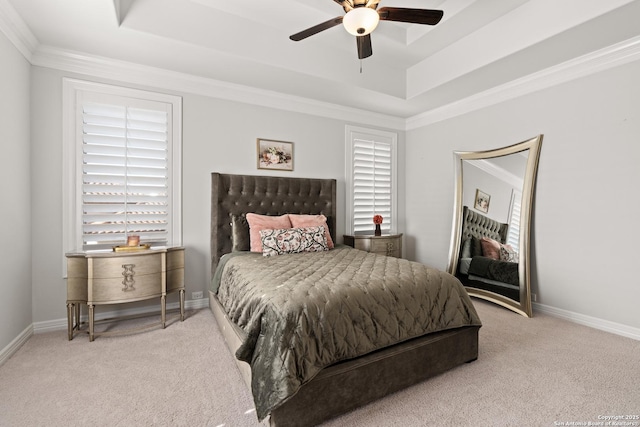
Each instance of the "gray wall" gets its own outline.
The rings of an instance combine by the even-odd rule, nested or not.
[[[463,187],[462,204],[496,221],[503,223],[508,223],[510,211],[511,195],[514,187],[508,183],[489,174],[489,173],[474,166],[474,161],[465,161],[463,168]],[[475,208],[476,190],[478,189],[490,195],[489,208],[487,214]],[[522,191],[521,187],[515,189]],[[522,175],[525,175],[523,170]]]
[[[0,57],[2,61],[0,68],[0,131],[0,145],[3,159],[0,171],[0,182],[2,205],[0,212],[0,222],[2,242],[0,250],[0,271],[2,275],[0,283],[0,351],[32,324],[31,255],[31,194],[29,124],[30,65],[0,31]]]
[[[439,268],[446,268],[453,211],[453,184],[454,164],[452,151],[457,150],[472,151],[489,149],[516,143],[544,133],[534,206],[532,237],[532,290],[542,305],[638,328],[640,323],[637,306],[640,299],[640,289],[637,268],[637,249],[640,233],[636,224],[640,202],[637,191],[640,180],[640,61],[625,65],[455,118],[407,132],[406,153],[406,232],[411,238],[407,248],[408,256]]]
[[[354,123],[251,105],[208,97],[178,93],[183,99],[183,243],[186,247],[186,268],[185,272],[187,299],[191,299],[191,292],[205,290],[209,281],[210,199],[210,172],[328,178],[336,178],[338,182],[338,212],[345,212],[345,177],[344,154],[345,125]],[[34,323],[65,318],[66,283],[62,277],[62,191],[61,183],[62,171],[62,77],[69,77],[95,81],[105,80],[39,67],[32,67],[33,95],[32,119],[34,124],[32,142],[33,151],[41,154],[33,162],[34,198],[33,234],[38,237],[38,245],[34,246],[33,265]],[[256,138],[276,139],[294,142],[294,172],[260,171],[256,168]],[[399,132],[398,155],[402,172],[404,132]],[[337,231],[340,243],[345,229],[344,214],[338,217]],[[399,216],[403,217],[404,193],[402,189],[399,198]],[[399,188],[404,189],[404,175],[400,173]],[[116,82],[106,82],[128,86],[133,86]],[[163,91],[161,87],[150,90]]]

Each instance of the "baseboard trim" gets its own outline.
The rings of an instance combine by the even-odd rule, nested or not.
[[[96,321],[113,318],[119,316],[125,317],[129,316],[133,317],[138,316],[160,314],[159,308],[154,306],[145,307],[115,311],[104,312],[96,315]],[[33,323],[33,333],[38,334],[67,329],[67,319],[64,318],[47,321]],[[198,310],[209,306],[208,298],[202,298],[204,299],[190,300],[185,301],[185,310]],[[179,302],[167,303],[167,310],[179,310]]]
[[[640,329],[614,322],[577,313],[538,303],[532,303],[533,310],[572,322],[600,330],[629,338],[640,341]]]
[[[16,353],[19,348],[34,334],[34,329],[33,324],[26,328],[13,340],[5,347],[0,351],[0,366],[2,366],[12,355]]]
[[[579,324],[640,341],[640,329],[617,323],[561,309],[538,303],[533,303],[534,312],[538,312]],[[34,334],[67,329],[67,320],[64,318],[50,321],[36,322],[26,328],[10,343],[0,351],[0,366],[7,360]],[[160,312],[154,307],[147,308],[127,309],[121,312],[105,312],[97,316],[97,320],[105,319],[119,315],[128,315],[154,314]],[[185,309],[192,310],[207,308],[209,304],[208,298],[185,301]],[[167,309],[172,310],[179,309],[179,302],[167,304]]]
[[[185,309],[194,310],[196,310],[209,307],[209,302],[208,298],[201,298],[203,299],[191,300],[185,301]],[[174,307],[171,308],[179,308],[179,303],[174,303],[169,305]]]

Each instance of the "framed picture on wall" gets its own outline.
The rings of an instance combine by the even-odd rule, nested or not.
[[[474,207],[475,209],[484,213],[488,213],[490,199],[490,195],[484,192],[479,189],[476,189],[475,202]]]
[[[293,171],[293,143],[291,142],[263,139],[257,139],[257,165],[258,169],[278,170]]]

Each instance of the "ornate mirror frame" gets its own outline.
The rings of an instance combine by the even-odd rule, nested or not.
[[[519,301],[507,297],[491,291],[465,286],[470,296],[487,300],[500,305],[524,316],[531,317],[532,313],[530,285],[530,232],[532,207],[536,177],[543,135],[538,135],[537,137],[506,147],[491,150],[476,152],[466,152],[458,151],[454,152],[455,162],[455,180],[454,213],[449,259],[448,272],[456,276],[461,252],[463,219],[463,165],[465,161],[474,160],[490,159],[523,152],[529,150],[523,179],[518,252]],[[475,189],[466,189],[467,192]]]

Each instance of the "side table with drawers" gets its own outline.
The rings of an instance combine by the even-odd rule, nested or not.
[[[373,253],[402,258],[402,233],[398,234],[376,236],[370,235],[343,235],[344,244],[355,248]]]
[[[166,295],[173,292],[179,292],[180,306],[180,319],[184,321],[184,247],[164,247],[166,248],[150,249],[133,252],[82,252],[66,254],[67,260],[67,315],[69,340],[73,339],[73,331],[80,328],[80,306],[86,304],[88,308],[89,334],[90,341],[94,341],[94,313],[96,305],[119,304],[158,298],[161,305],[161,326],[165,328],[166,318]]]

